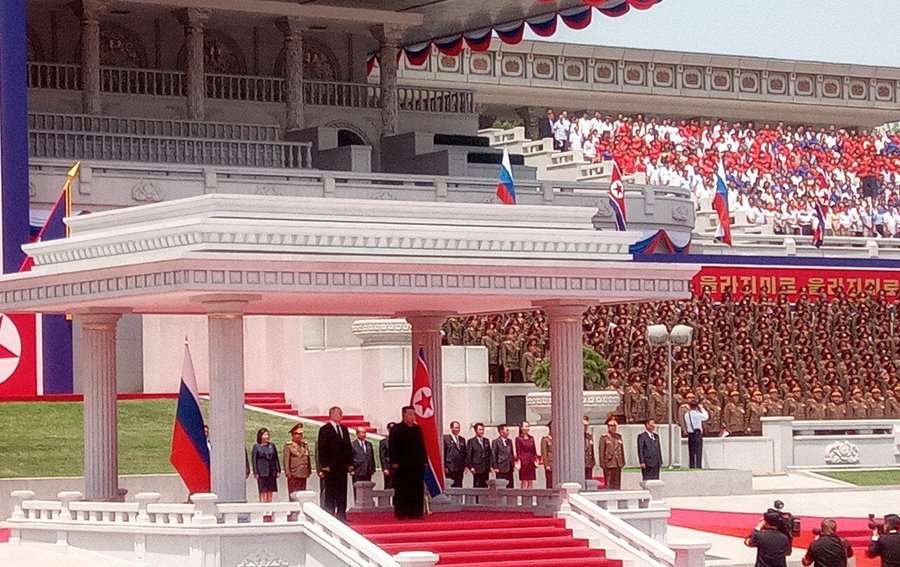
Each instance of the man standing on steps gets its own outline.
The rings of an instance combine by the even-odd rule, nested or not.
[[[490,442],[484,436],[484,425],[481,423],[476,423],[473,427],[475,433],[475,437],[469,439],[467,443],[467,452],[466,465],[473,476],[473,488],[486,488],[488,478],[491,468],[491,449]]]
[[[366,440],[367,432],[365,428],[360,426],[356,431],[357,440],[352,443],[353,451],[353,462],[354,470],[352,476],[352,480],[354,483],[354,495],[356,494],[355,487],[355,482],[360,481],[370,481],[375,472],[375,463],[374,448],[371,442]]]
[[[454,421],[450,423],[450,434],[444,435],[443,441],[444,463],[446,476],[452,481],[452,488],[462,488],[464,472],[466,467],[466,440],[459,435],[461,428],[459,421]]]
[[[319,476],[324,486],[323,506],[325,510],[346,523],[347,494],[347,475],[354,472],[353,461],[353,451],[348,428],[341,424],[343,414],[341,408],[335,406],[329,409],[329,422],[322,426],[319,431],[316,450]]]
[[[390,466],[389,443],[389,437],[391,429],[396,425],[393,421],[386,424],[386,428],[388,435],[384,437],[384,438],[379,445],[380,461],[381,466],[384,479],[384,490],[393,489],[393,475]]]
[[[695,400],[690,402],[690,408],[684,417],[684,423],[688,437],[689,461],[689,468],[696,469],[702,468],[702,447],[703,443],[702,432],[702,428],[703,422],[709,418],[709,414],[701,404]]]
[[[402,410],[402,421],[393,427],[389,437],[391,465],[394,476],[394,496],[393,501],[395,517],[399,519],[416,519],[424,517],[425,472],[428,460],[423,433],[416,421],[416,412],[413,406],[405,406]]]
[[[639,434],[637,438],[637,444],[638,458],[641,470],[642,480],[659,480],[662,461],[661,448],[659,436],[655,432],[656,424],[655,420],[651,418],[645,424],[645,431]]]

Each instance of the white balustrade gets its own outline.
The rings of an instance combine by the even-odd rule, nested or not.
[[[284,103],[284,79],[277,77],[267,77],[243,75],[206,74],[206,97],[212,99],[237,100],[242,101]]]
[[[400,565],[392,556],[311,502],[305,502],[302,508],[305,523],[311,536],[340,551],[350,565],[359,565],[383,567],[396,567]]]
[[[28,62],[28,84],[29,88],[45,89],[68,90],[76,90],[80,89],[80,65],[37,62]]]
[[[641,490],[634,490],[628,491],[622,490],[620,491],[608,491],[586,492],[581,494],[581,496],[596,504],[604,510],[613,511],[648,509],[651,504],[651,496],[649,491]]]
[[[120,94],[149,95],[158,96],[180,97],[185,96],[185,74],[180,71],[149,69],[109,67],[101,67],[101,92]]]
[[[281,141],[281,128],[277,125],[245,124],[175,120],[45,113],[28,113],[29,129],[55,131],[94,132],[108,134],[124,134],[211,139],[255,141]]]

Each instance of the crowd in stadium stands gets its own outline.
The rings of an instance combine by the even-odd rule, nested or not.
[[[814,203],[817,199],[823,206],[827,234],[849,236],[900,237],[900,133],[857,131],[833,126],[817,128],[766,123],[659,119],[654,117],[592,114],[585,112],[579,116],[549,110],[539,125],[539,136],[553,138],[555,147],[560,150],[581,150],[587,161],[616,160],[624,174],[645,170],[649,183],[689,188],[699,200],[711,199],[715,188],[715,176],[720,158],[724,165],[733,206],[746,210],[749,223],[759,225],[770,224],[778,234],[811,234],[815,217]],[[864,195],[863,186],[867,177],[878,193]]]
[[[645,336],[647,324],[687,324],[694,328],[694,343],[688,347],[673,347],[673,381],[678,424],[694,398],[705,403],[711,416],[704,426],[707,435],[760,434],[763,416],[789,416],[807,420],[900,418],[900,329],[895,330],[899,293],[888,294],[871,286],[861,291],[836,288],[830,296],[801,289],[793,304],[784,289],[772,294],[765,287],[754,293],[747,287],[735,293],[724,290],[720,301],[713,301],[707,288],[694,300],[592,307],[583,315],[584,342],[608,359],[607,387],[622,393],[622,405],[612,414],[621,422],[666,421],[666,349],[649,346]],[[548,325],[542,311],[450,319],[444,326],[445,342],[452,345],[484,345],[488,350],[491,382],[527,381],[548,349]]]

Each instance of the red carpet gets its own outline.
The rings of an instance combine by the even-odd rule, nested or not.
[[[539,517],[526,513],[459,512],[434,514],[422,520],[412,521],[397,521],[390,512],[352,513],[350,519],[353,528],[391,554],[407,551],[430,551],[440,555],[439,567],[487,565],[494,567],[547,567],[551,566],[620,567],[622,562],[606,559],[603,551],[588,548],[588,541],[574,538],[570,530],[565,528],[563,520]]]
[[[725,512],[682,509],[672,509],[668,524],[676,526],[728,536],[746,538],[760,519],[761,514],[751,513]],[[867,559],[864,552],[868,546],[871,534],[867,518],[833,518],[837,521],[839,535],[848,539],[853,546],[858,567],[875,567],[881,563],[878,559]],[[801,533],[794,541],[794,547],[806,549],[813,540],[812,529],[820,526],[823,517],[801,516]]]

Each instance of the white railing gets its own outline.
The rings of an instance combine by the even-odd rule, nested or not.
[[[170,547],[176,536],[189,539],[192,554],[202,555],[217,546],[204,546],[200,539],[247,534],[234,531],[238,525],[253,528],[252,537],[258,543],[270,535],[281,541],[286,533],[303,533],[316,541],[343,564],[359,567],[402,567],[408,565],[424,567],[437,563],[438,556],[425,552],[406,552],[392,556],[313,503],[317,496],[311,491],[291,494],[295,501],[271,503],[219,503],[216,494],[194,494],[191,503],[161,503],[159,493],[138,493],[134,502],[99,502],[83,501],[81,492],[60,492],[57,500],[33,500],[34,492],[25,490],[12,492],[13,512],[7,524],[11,529],[10,544],[49,541],[46,534],[52,534],[56,546],[68,547],[70,534],[102,530],[107,536],[103,543],[110,549],[124,550],[133,542],[134,560],[147,562],[147,538],[160,536]],[[99,542],[74,538],[73,546],[93,545]],[[166,560],[165,556],[147,564],[158,565]],[[102,553],[107,549],[90,549]]]
[[[125,134],[147,136],[161,136],[212,139],[254,141],[279,141],[281,137],[281,127],[276,125],[245,124],[138,118],[68,114],[36,113],[28,113],[29,130],[92,132],[107,134]]]
[[[674,567],[676,556],[675,552],[666,546],[590,500],[584,495],[578,493],[579,489],[578,484],[564,485],[561,489],[561,501],[560,516],[564,517],[568,514],[575,514],[601,531],[603,535],[610,538],[626,551],[638,557],[643,557],[645,564],[656,567],[662,566],[669,567]]]
[[[178,71],[134,68],[101,67],[100,77],[101,81],[101,92],[120,94],[130,94],[141,95],[152,94],[156,96],[181,97],[185,95],[185,73]]]
[[[268,102],[279,103],[284,101],[284,79],[276,77],[267,77],[242,75],[206,74],[206,97],[212,99],[234,100],[256,102]]]
[[[29,156],[36,158],[52,158],[56,159],[145,162],[296,169],[311,166],[311,144],[290,142],[238,141],[185,138],[166,136],[150,136],[127,134],[114,134],[37,130],[29,130]]]
[[[29,88],[44,89],[69,90],[76,90],[80,89],[80,65],[68,64],[33,62],[28,62],[28,84]]]
[[[182,71],[101,66],[100,90],[105,93],[173,97],[186,96],[186,74]],[[205,74],[205,96],[210,99],[274,103],[283,103],[285,99],[285,81],[282,77],[220,74]],[[362,83],[304,81],[304,101],[310,105],[381,109],[381,87]],[[444,113],[474,113],[474,95],[472,91],[418,87],[398,87],[398,102],[400,110]],[[28,84],[30,88],[46,89],[77,90],[81,88],[79,65],[31,62],[28,65]]]
[[[893,437],[895,428],[900,426],[900,420],[892,419],[866,419],[862,420],[824,420],[820,421],[804,420],[796,420],[792,422],[793,435],[795,438],[813,436],[818,437],[830,435],[841,436],[873,435]]]
[[[636,510],[649,509],[651,505],[651,497],[650,492],[643,490],[635,490],[627,491],[623,490],[621,491],[607,491],[589,492],[581,493],[580,496],[592,502],[601,508],[608,511],[623,511],[627,510],[632,511]]]
[[[557,491],[546,489],[508,489],[506,479],[490,479],[487,488],[445,488],[446,503],[453,509],[496,511],[517,511],[533,513],[538,516],[552,516],[559,507],[559,495]],[[392,507],[393,490],[374,489],[374,482],[358,482],[354,485],[356,489],[355,504],[361,509],[386,509]]]

